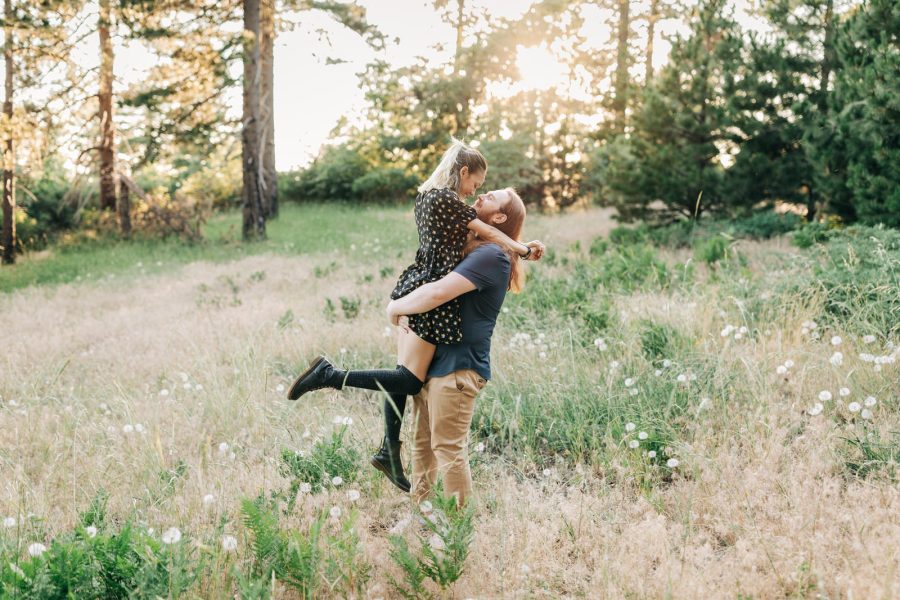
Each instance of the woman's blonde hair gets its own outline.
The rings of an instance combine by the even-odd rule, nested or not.
[[[452,144],[444,154],[439,164],[429,178],[418,187],[418,192],[423,193],[436,189],[448,188],[456,192],[460,190],[460,172],[463,167],[467,167],[470,173],[478,173],[486,170],[487,166],[486,160],[479,151],[470,147],[463,142],[451,137]]]
[[[504,222],[491,225],[505,234],[512,239],[518,241],[521,235],[524,224],[526,213],[525,205],[513,187],[504,188],[508,195],[508,201],[500,207],[500,212],[508,217]],[[508,290],[518,294],[523,288],[525,281],[525,273],[521,257],[515,252],[507,252],[511,266]],[[467,242],[463,251],[464,257],[478,247],[488,242],[474,235]]]

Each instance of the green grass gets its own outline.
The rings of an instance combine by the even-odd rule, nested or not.
[[[204,242],[197,244],[187,244],[178,240],[128,242],[112,239],[99,239],[54,245],[47,251],[20,256],[16,265],[0,267],[0,293],[34,285],[52,285],[87,280],[99,280],[111,276],[168,271],[194,261],[225,262],[256,254],[269,253],[289,255],[318,255],[339,252],[346,256],[349,247],[351,261],[365,261],[381,259],[389,252],[391,258],[399,254],[409,255],[415,246],[416,239],[411,207],[353,207],[340,205],[310,204],[303,205],[287,204],[282,206],[280,216],[268,224],[268,240],[257,243],[241,243],[241,213],[236,211],[215,215],[204,227]]]

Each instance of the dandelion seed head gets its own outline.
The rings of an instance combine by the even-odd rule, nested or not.
[[[285,386],[282,384],[280,383],[276,386],[275,391],[279,393],[280,393],[284,391],[285,390]]]
[[[678,467],[680,463],[679,463],[678,459],[674,458],[669,458],[666,463],[667,467],[673,469]]]
[[[168,389],[161,389],[159,392],[159,396],[165,397],[169,395],[169,393],[170,393]]]
[[[782,375],[786,374],[788,370],[787,369],[784,365],[779,365],[776,369],[776,373],[780,375]]]
[[[641,443],[637,440],[633,439],[628,442],[628,444],[629,448],[634,449],[638,448],[640,444]]]
[[[352,489],[347,491],[347,496],[349,501],[354,502],[360,499],[360,493],[358,490]]]
[[[237,549],[237,540],[234,536],[228,535],[224,535],[221,541],[222,549],[227,552],[231,552]]]
[[[662,364],[664,368],[668,368],[672,366],[672,361],[669,359],[664,359],[662,363]]]
[[[861,411],[861,417],[865,420],[871,420],[873,416],[873,413],[867,408],[866,408]]]
[[[824,408],[823,404],[817,401],[811,408],[807,410],[808,414],[812,416],[816,416],[822,413]]]
[[[6,528],[11,528],[16,526],[16,521],[15,517],[10,516],[3,518],[3,526]]]
[[[864,405],[867,407],[872,407],[876,405],[877,404],[877,400],[876,398],[872,396],[867,396],[864,401]]]
[[[661,369],[657,369],[654,371],[654,375],[658,377],[662,375],[662,371]]]
[[[823,390],[819,392],[818,396],[819,400],[823,402],[832,400],[832,393],[827,390]]]
[[[229,444],[226,442],[221,442],[218,447],[218,449],[219,453],[223,454],[227,452],[229,448]]]
[[[835,366],[840,366],[843,362],[843,354],[840,352],[835,352],[829,359],[830,363]]]
[[[172,527],[164,531],[161,538],[162,542],[168,545],[174,544],[180,541],[182,536],[180,530],[176,527]]]
[[[545,468],[542,472],[543,476],[545,477],[549,477],[553,474],[552,473],[551,469],[547,468]]]
[[[308,482],[301,482],[298,489],[300,493],[306,494],[311,492],[312,488],[311,484]]]
[[[652,459],[656,457],[656,451],[654,450],[650,450],[647,452],[647,456]]]
[[[638,437],[640,440],[644,440],[648,438],[648,436],[647,432],[643,431],[642,431],[638,433]]]
[[[96,536],[98,532],[98,528],[92,525],[91,526],[87,526],[85,529],[85,533],[91,538],[97,537]]]
[[[849,404],[847,408],[851,413],[855,413],[860,411],[861,407],[860,403],[855,401],[850,403]]]
[[[841,387],[839,390],[839,395],[842,397],[846,397],[850,395],[851,393],[850,389],[846,387]]]
[[[140,423],[138,423],[134,425],[134,430],[139,433],[143,433],[144,431],[144,426]]]
[[[333,506],[329,511],[330,516],[335,519],[339,518],[340,517],[342,513],[341,508],[337,506]]]
[[[634,396],[638,395],[639,391],[637,388],[630,388],[629,391],[629,395]]]
[[[836,335],[832,337],[830,341],[833,346],[837,346],[841,344],[842,343],[842,339],[840,336]]]
[[[485,448],[485,446],[484,442],[480,442],[476,445],[475,450],[476,452],[480,453],[484,452]]]
[[[743,338],[743,334],[739,332],[734,334],[734,338],[735,340],[739,340]]]
[[[122,428],[123,433],[128,434],[132,433],[134,429],[134,427],[130,424],[125,424]]]
[[[338,476],[334,476],[331,480],[332,485],[337,486],[343,485],[343,481],[342,477]]]
[[[862,341],[866,344],[870,344],[875,342],[877,338],[873,335],[868,334],[870,335],[865,335],[862,337]]]
[[[211,505],[215,500],[215,496],[212,494],[205,494],[202,499],[202,503],[205,505]]]
[[[29,545],[27,549],[28,554],[32,557],[38,557],[42,555],[47,549],[44,544],[35,542]]]
[[[677,382],[682,383],[686,382],[687,380],[687,376],[683,374],[679,374],[676,378]]]
[[[635,430],[636,426],[633,422],[630,422],[626,423],[625,428],[626,432],[631,432]]]
[[[788,369],[792,368],[794,365],[795,364],[793,360],[789,359],[784,362],[784,366]]]
[[[631,387],[635,382],[633,378],[626,378],[624,382],[625,387]]]

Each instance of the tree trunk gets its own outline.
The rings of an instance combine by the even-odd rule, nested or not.
[[[100,210],[114,210],[116,206],[116,194],[113,116],[112,105],[113,63],[113,53],[110,35],[111,19],[110,0],[100,0],[98,28],[101,54],[100,71],[99,109],[100,127],[99,159],[100,163]]]
[[[616,71],[613,108],[615,113],[617,126],[620,130],[624,129],[627,91],[628,83],[628,47],[630,23],[629,4],[628,0],[619,0],[619,14]]]
[[[648,18],[647,29],[647,38],[645,56],[645,85],[648,85],[653,75],[653,62],[652,64],[655,30],[655,26],[659,16],[659,0],[651,0]]]
[[[10,0],[4,0],[4,13],[6,24],[4,29],[5,39],[4,49],[5,69],[5,98],[3,108],[6,121],[6,140],[3,161],[3,195],[2,262],[6,264],[14,264],[16,255],[15,204],[15,168],[12,121],[13,113],[12,107],[13,95],[13,52],[12,27],[13,13]]]
[[[818,107],[823,113],[827,110],[828,85],[833,65],[834,57],[834,28],[833,0],[828,0],[826,6],[826,12],[824,18],[823,61],[822,59]]]
[[[131,239],[132,228],[130,216],[130,200],[129,189],[124,177],[120,178],[119,195],[117,205],[120,227],[120,231],[123,238],[127,239]]]
[[[243,174],[243,240],[248,241],[265,239],[265,214],[263,204],[261,173],[260,122],[260,85],[261,81],[260,56],[260,0],[244,0],[243,107],[242,154]]]
[[[278,213],[277,171],[275,166],[274,85],[274,45],[276,37],[275,26],[275,0],[262,0],[261,13],[261,46],[260,50],[262,69],[262,106],[261,110],[264,126],[262,130],[262,178],[264,214],[267,219],[276,217]]]
[[[456,31],[456,42],[453,67],[455,76],[459,77],[461,66],[465,24],[465,0],[457,0]],[[455,115],[456,129],[453,134],[459,137],[465,136],[468,130],[469,120],[469,105],[468,98],[463,98]]]

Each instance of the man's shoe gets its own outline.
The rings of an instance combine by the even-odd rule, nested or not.
[[[334,367],[328,360],[319,355],[310,365],[307,370],[298,377],[292,385],[288,393],[288,399],[292,400],[296,400],[305,393],[316,390],[328,387],[335,387],[328,383],[334,372]]]
[[[401,455],[400,451],[402,442],[390,442],[385,438],[380,449],[371,459],[371,464],[380,471],[396,486],[404,492],[409,493],[411,488],[411,484],[405,475],[401,460]]]

